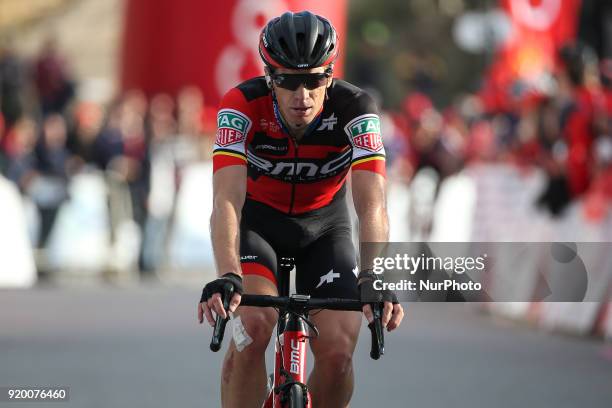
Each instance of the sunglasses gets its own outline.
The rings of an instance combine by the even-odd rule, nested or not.
[[[292,91],[296,90],[303,84],[307,90],[312,90],[327,85],[328,78],[332,75],[328,72],[324,72],[322,73],[294,74],[272,74],[271,79],[278,87]]]

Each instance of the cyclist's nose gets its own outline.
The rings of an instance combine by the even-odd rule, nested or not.
[[[302,101],[306,100],[310,98],[310,96],[309,92],[304,85],[305,84],[301,84],[294,92],[294,98],[298,99],[298,100]]]

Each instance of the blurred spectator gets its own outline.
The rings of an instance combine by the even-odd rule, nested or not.
[[[474,123],[471,128],[470,139],[467,150],[468,158],[469,162],[491,162],[495,160],[497,155],[497,148],[495,138],[495,133],[491,122],[486,120],[481,120]]]
[[[45,118],[42,130],[42,137],[39,138],[35,151],[38,163],[38,168],[42,173],[59,177],[67,180],[68,175],[67,166],[69,157],[69,153],[66,147],[67,135],[67,128],[65,120],[61,114],[51,114]]]
[[[104,158],[109,160],[105,167],[109,184],[110,193],[111,233],[113,243],[117,240],[119,230],[126,221],[131,220],[143,231],[148,212],[147,205],[150,181],[150,160],[149,141],[145,133],[145,119],[148,103],[142,92],[138,91],[130,91],[111,110],[107,124],[103,129],[97,139],[96,145],[106,146],[107,152]],[[139,268],[143,271],[142,262],[142,239],[139,260]]]
[[[4,149],[4,144],[5,136],[4,138],[6,128],[5,127],[5,122],[2,114],[0,111],[0,175],[4,174],[5,173],[5,169],[7,165],[7,158]]]
[[[434,108],[431,99],[426,95],[422,93],[418,92],[413,92],[408,95],[404,98],[403,105],[404,112],[406,113],[409,121],[411,122],[415,122],[419,121],[425,111]]]
[[[143,237],[143,249],[141,267],[143,271],[154,271],[158,269],[165,257],[172,217],[174,213],[176,196],[178,188],[179,174],[175,156],[176,134],[178,126],[174,116],[175,104],[173,99],[167,94],[157,94],[151,99],[149,116],[151,132],[151,170],[150,193],[148,199],[148,216],[145,226]]]
[[[97,143],[101,142],[100,134],[104,120],[104,111],[102,107],[96,103],[92,102],[80,102],[74,110],[73,127],[68,139],[68,148],[73,155],[72,162],[72,171],[74,172],[88,165],[94,166],[106,161],[100,158],[101,153]]]
[[[547,209],[553,216],[559,216],[571,200],[571,196],[567,182],[565,166],[567,158],[567,146],[566,142],[562,137],[561,122],[559,109],[552,99],[544,99],[539,108],[538,138],[540,149],[540,154],[537,161],[546,173],[548,178],[546,185],[542,193],[537,200],[537,204],[542,207]]]
[[[186,86],[178,92],[177,102],[178,134],[191,140],[187,143],[192,143],[197,144],[198,149],[194,150],[188,149],[185,159],[191,161],[199,157],[209,159],[212,152],[212,145],[214,142],[214,135],[216,131],[216,122],[217,108],[204,105],[204,96],[201,91],[197,86]],[[193,157],[197,150],[197,157]]]
[[[440,178],[442,179],[452,174],[460,169],[462,162],[461,151],[454,145],[457,141],[455,132],[449,131],[445,131],[445,125],[443,116],[436,110],[432,108],[424,111],[418,121],[412,137],[412,147],[416,160],[415,165],[416,171],[425,167],[429,167],[435,170]]]
[[[11,128],[16,121],[20,118],[23,112],[23,106],[22,95],[25,84],[25,68],[13,49],[9,46],[8,41],[0,41],[0,112],[4,119],[4,127]]]
[[[167,142],[172,136],[176,134],[178,127],[177,121],[174,116],[175,104],[171,96],[167,94],[157,94],[152,99],[150,104],[149,119],[149,124],[151,135],[150,143],[154,146]]]
[[[435,89],[437,81],[436,75],[438,75],[440,70],[437,63],[435,56],[424,50],[417,50],[413,55],[413,62],[411,84],[414,89],[427,95],[431,95]]]
[[[92,148],[94,163],[98,168],[104,171],[113,170],[113,161],[123,153],[123,139],[120,126],[121,116],[121,103],[118,104],[110,107],[108,117],[94,137]]]
[[[560,56],[563,62],[563,66],[559,76],[559,81],[566,94],[566,99],[562,108],[562,127],[568,148],[567,165],[567,172],[568,186],[572,197],[579,196],[588,189],[592,175],[590,166],[592,162],[592,145],[596,135],[593,123],[597,95],[596,90],[588,86],[588,70],[595,65],[596,57],[589,49],[581,44],[565,46],[560,52]]]
[[[47,116],[43,124],[41,136],[37,138],[35,122],[29,118],[22,119],[14,127],[12,137],[13,141],[9,165],[7,172],[8,177],[18,185],[21,191],[31,199],[39,210],[41,222],[41,227],[38,242],[39,247],[45,246],[52,229],[60,205],[67,199],[68,165],[69,154],[66,148],[67,129],[64,118],[58,114]]]
[[[62,113],[75,92],[75,85],[65,59],[58,53],[56,38],[50,37],[45,41],[39,54],[34,63],[34,83],[39,96],[40,108],[43,116],[55,112]]]
[[[6,150],[9,162],[7,170],[7,177],[18,185],[22,192],[26,191],[33,175],[35,164],[34,148],[36,144],[36,122],[31,118],[25,117],[16,122],[7,135]]]
[[[128,93],[119,108],[118,127],[121,138],[121,154],[113,158],[108,168],[128,184],[132,202],[132,215],[137,224],[142,227],[146,219],[146,203],[149,189],[150,165],[149,157],[150,153],[145,135],[145,118],[147,107],[146,99],[139,93]]]
[[[55,191],[55,199],[44,202],[36,201],[38,206],[41,218],[41,229],[39,239],[39,246],[45,245],[52,229],[60,206],[67,197],[68,171],[68,167],[70,155],[66,147],[67,133],[67,127],[64,118],[59,114],[51,114],[44,119],[42,135],[39,139],[35,149],[36,165],[36,169],[39,174],[38,180],[42,181],[50,187],[52,186]]]

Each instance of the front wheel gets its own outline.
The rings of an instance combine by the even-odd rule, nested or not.
[[[293,384],[289,390],[289,397],[288,401],[287,408],[306,408],[306,402],[304,396],[304,390],[302,386],[298,384]]]

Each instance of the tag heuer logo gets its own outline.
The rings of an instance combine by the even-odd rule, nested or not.
[[[219,111],[217,119],[218,123],[218,128],[216,136],[216,144],[223,147],[243,141],[251,126],[251,120],[243,114],[235,110],[229,109],[223,109]]]
[[[371,151],[379,151],[383,146],[382,139],[380,133],[380,124],[378,116],[373,114],[366,114],[368,115],[363,115],[355,119],[345,126],[345,131],[352,139],[354,146]]]

